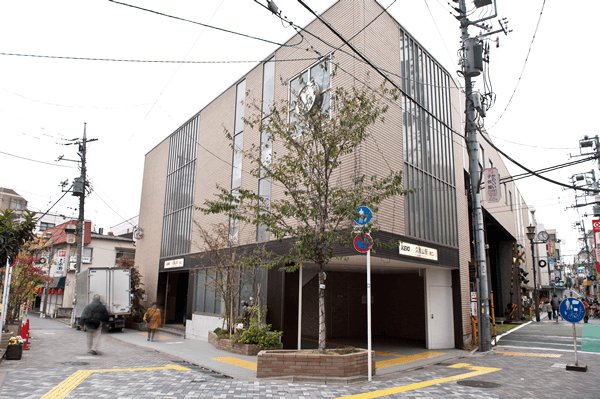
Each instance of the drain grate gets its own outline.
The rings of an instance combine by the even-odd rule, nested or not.
[[[85,362],[63,362],[59,364],[70,366],[78,366],[89,365],[89,363]]]
[[[462,381],[457,381],[457,384],[464,386],[480,388],[496,388],[501,387],[501,385],[497,383],[485,381],[471,380],[460,380]]]

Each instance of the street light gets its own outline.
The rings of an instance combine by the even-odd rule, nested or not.
[[[535,253],[534,245],[535,233],[535,226],[531,225],[526,227],[527,231],[526,235],[529,240],[531,244],[532,258],[532,262],[534,282],[534,301],[536,320],[538,322],[540,322],[539,307],[539,299],[537,283],[536,276]]]

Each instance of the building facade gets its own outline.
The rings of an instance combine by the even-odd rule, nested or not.
[[[410,341],[431,349],[462,347],[471,340],[471,294],[474,277],[469,269],[472,257],[466,146],[463,133],[464,101],[457,83],[426,49],[375,1],[340,0],[321,15],[343,37],[352,38],[352,44],[395,83],[401,92],[399,100],[382,99],[389,107],[384,121],[371,126],[369,139],[350,156],[343,160],[339,180],[350,182],[355,175],[386,176],[391,170],[404,172],[404,187],[415,193],[385,201],[374,216],[381,229],[377,237],[386,242],[399,242],[396,250],[381,249],[371,256],[373,307],[372,330],[375,338]],[[166,323],[186,323],[186,337],[206,340],[208,331],[221,326],[222,301],[209,284],[210,275],[200,231],[221,222],[229,226],[229,232],[242,246],[264,241],[269,249],[283,250],[294,241],[272,242],[264,226],[249,226],[230,221],[223,215],[205,215],[196,209],[217,194],[216,184],[235,192],[241,188],[252,190],[268,201],[282,199],[284,191],[267,178],[254,179],[247,173],[252,165],[239,152],[258,144],[267,157],[280,148],[243,121],[256,111],[249,104],[262,103],[262,117],[267,119],[272,102],[293,99],[310,81],[322,98],[321,107],[330,107],[331,90],[340,87],[376,88],[384,82],[378,72],[351,53],[337,49],[345,44],[318,19],[304,28],[320,40],[296,47],[279,48],[146,154],[138,225],[144,233],[137,243],[136,264],[140,269],[149,298],[165,308]],[[261,299],[268,306],[267,321],[275,330],[282,330],[284,349],[297,348],[298,335],[309,339],[317,336],[318,279],[315,265],[304,264],[301,271],[286,273],[276,268],[261,273],[254,282],[262,287]],[[346,261],[333,260],[327,265],[326,316],[328,338],[363,339],[366,335],[366,260],[352,248],[339,248],[334,256],[347,257]],[[492,244],[490,255],[491,285],[500,293],[509,289],[513,249],[516,243],[525,244],[524,226],[530,221],[529,212],[512,181],[505,183],[504,203],[486,207],[486,223]],[[505,176],[509,175],[498,154],[481,141],[481,167],[497,166]],[[507,290],[499,309],[501,314],[508,296]],[[298,43],[300,37],[294,36],[287,44]],[[229,139],[223,134],[223,127],[231,134]]]
[[[76,235],[67,233],[76,228],[78,220],[71,220],[62,224],[55,226],[40,233],[44,243],[43,248],[36,253],[42,266],[47,270],[48,276],[54,279],[54,283],[49,284],[40,295],[40,310],[49,315],[70,316],[73,306],[76,285],[77,259]],[[82,256],[81,272],[90,267],[115,267],[120,258],[135,259],[135,246],[132,238],[100,234],[92,231],[90,222],[86,220],[84,232],[84,246]]]

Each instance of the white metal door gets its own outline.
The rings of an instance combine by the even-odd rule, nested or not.
[[[427,291],[427,349],[447,349],[454,348],[454,323],[452,293],[451,274],[451,270],[427,269],[426,279]]]

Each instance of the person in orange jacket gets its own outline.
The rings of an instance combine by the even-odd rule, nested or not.
[[[589,304],[587,300],[583,300],[584,306],[585,308],[584,323],[588,323],[589,317]]]
[[[144,316],[143,320],[147,323],[148,333],[148,341],[154,341],[155,332],[158,328],[162,327],[162,315],[161,311],[157,307],[156,302],[153,302],[151,306],[147,311]]]

